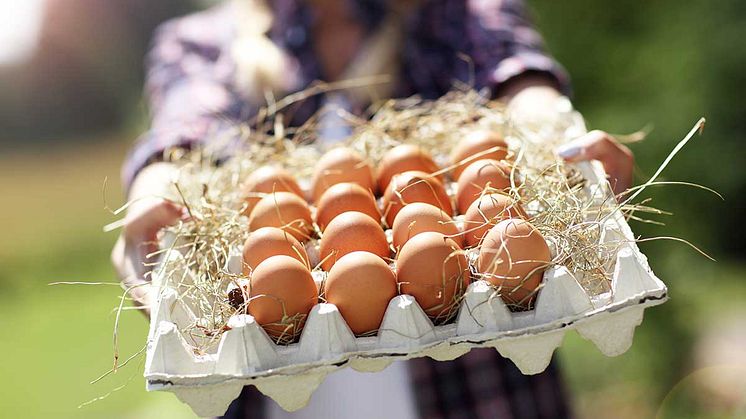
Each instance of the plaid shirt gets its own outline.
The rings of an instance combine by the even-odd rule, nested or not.
[[[190,147],[211,137],[213,133],[249,118],[257,112],[258,105],[250,103],[238,93],[233,81],[235,66],[229,51],[236,34],[235,14],[230,3],[163,24],[158,30],[147,63],[146,95],[149,100],[152,122],[151,129],[137,142],[123,168],[123,179],[127,187],[141,168],[160,157],[165,149],[175,147]],[[569,85],[564,70],[544,52],[542,39],[529,22],[523,1],[516,0],[431,0],[423,3],[407,22],[399,76],[393,96],[404,97],[415,94],[434,99],[446,93],[456,80],[467,83],[471,81],[476,89],[497,89],[503,82],[528,71],[541,72],[553,78],[565,92]],[[563,418],[569,415],[563,388],[555,367],[551,366],[542,374],[526,377],[493,349],[477,349],[453,361],[439,362],[426,358],[407,361],[420,416],[424,418]],[[287,74],[296,81],[295,92],[324,77],[308,40],[314,15],[305,2],[298,0],[271,0],[275,20],[268,36],[289,55],[293,63]],[[227,412],[225,417],[242,418],[262,417],[264,398],[254,387],[246,387]],[[350,2],[357,10],[359,20],[371,32],[384,16],[386,0]],[[293,110],[292,125],[298,125],[319,109],[324,98],[314,97],[298,104]],[[471,58],[473,66],[457,58],[460,52]]]
[[[129,186],[137,172],[150,162],[159,158],[164,150],[174,147],[189,147],[211,137],[211,133],[227,128],[237,121],[244,121],[257,112],[259,105],[250,103],[234,87],[235,64],[229,51],[236,34],[235,12],[230,2],[205,11],[167,22],[157,30],[151,51],[147,59],[146,94],[151,114],[151,129],[140,138],[127,159],[122,172],[124,186]],[[433,100],[446,93],[456,80],[466,83],[472,82],[476,89],[495,89],[508,80],[529,71],[541,72],[553,78],[566,94],[569,89],[568,77],[560,65],[544,52],[542,39],[529,22],[523,1],[517,0],[431,0],[425,2],[406,24],[405,41],[402,46],[400,73],[394,93],[394,97],[407,97],[416,94]],[[293,66],[286,71],[296,84],[290,92],[304,90],[312,81],[324,79],[308,37],[314,17],[303,0],[271,0],[275,20],[268,36],[292,58]],[[383,17],[386,0],[366,0],[352,3],[357,6],[360,18],[369,31],[374,30]],[[293,109],[292,125],[299,125],[318,110],[324,98],[317,95],[300,103]],[[457,57],[461,53],[471,58],[473,66]]]
[[[436,361],[430,358],[419,358],[406,361],[419,417],[427,419],[563,419],[572,417],[567,402],[567,396],[554,362],[542,373],[530,376],[523,375],[509,360],[502,358],[496,350],[488,348],[472,349],[469,353],[451,361]],[[227,419],[261,419],[265,417],[264,403],[271,402],[253,386],[247,386],[230,406],[223,417]]]

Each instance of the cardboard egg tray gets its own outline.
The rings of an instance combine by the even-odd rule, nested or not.
[[[201,416],[222,415],[244,386],[253,385],[289,412],[304,407],[327,374],[346,367],[368,372],[380,371],[394,361],[426,356],[442,361],[455,359],[473,348],[491,347],[510,360],[525,374],[538,374],[546,368],[565,334],[573,329],[592,342],[607,356],[623,354],[631,345],[635,328],[641,323],[645,308],[663,303],[667,298],[667,287],[652,272],[645,257],[636,246],[632,232],[621,213],[617,210],[602,227],[601,241],[619,244],[610,291],[591,298],[578,283],[576,276],[583,274],[558,266],[547,270],[533,310],[525,312],[511,312],[485,281],[475,281],[468,287],[455,322],[435,327],[412,296],[400,294],[391,300],[377,335],[370,337],[355,337],[333,304],[319,303],[312,309],[298,342],[285,346],[276,345],[250,315],[233,316],[214,353],[196,355],[179,331],[196,320],[187,304],[179,300],[176,291],[154,278],[154,286],[160,286],[159,300],[152,313],[146,358],[145,374],[148,390],[166,390],[172,392]],[[602,196],[604,178],[603,169],[596,163],[583,163],[577,166],[589,182],[590,193]],[[228,262],[228,269],[240,272],[240,252]]]

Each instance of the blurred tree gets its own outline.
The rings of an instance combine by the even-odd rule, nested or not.
[[[133,104],[140,98],[143,75],[142,62],[152,31],[157,24],[170,17],[186,13],[195,7],[190,1],[176,0],[106,0],[47,0],[43,25],[38,47],[31,60],[0,71],[0,88],[5,92],[0,99],[0,126],[4,127],[0,142],[5,145],[21,146],[62,138],[67,139],[77,134],[116,127],[131,114]]]
[[[738,0],[695,0],[684,3],[671,0],[644,2],[625,0],[597,2],[582,0],[530,0],[538,24],[552,52],[568,69],[573,79],[576,106],[582,111],[591,128],[601,128],[617,133],[629,133],[650,124],[654,130],[644,142],[632,145],[640,170],[639,183],[646,180],[701,115],[709,121],[702,137],[696,138],[676,158],[664,173],[664,179],[698,183],[714,188],[726,197],[725,203],[705,192],[681,186],[653,187],[646,196],[655,198],[651,205],[674,212],[675,217],[657,218],[667,223],[667,228],[636,224],[635,231],[645,236],[672,235],[688,239],[718,257],[728,254],[741,258],[745,249],[746,224],[741,219],[746,208],[746,148],[742,146],[746,132],[746,112],[741,95],[746,86],[746,50],[738,44],[746,35],[746,3]],[[675,244],[645,246],[650,254]]]
[[[746,154],[742,145],[746,131],[746,113],[741,96],[746,84],[746,50],[738,45],[746,34],[746,3],[736,0],[678,2],[671,0],[648,1],[528,0],[549,48],[572,76],[575,95],[574,103],[585,117],[590,128],[600,128],[616,133],[628,133],[649,125],[654,129],[645,141],[632,145],[639,169],[637,183],[645,182],[701,116],[708,118],[703,136],[694,138],[666,169],[661,180],[684,181],[706,185],[720,191],[727,200],[723,202],[707,192],[683,186],[655,186],[640,198],[654,198],[650,205],[675,213],[673,217],[647,216],[666,223],[666,227],[632,222],[634,232],[644,237],[673,236],[688,240],[720,259],[744,259],[746,227],[742,220],[746,207]],[[691,364],[690,348],[701,326],[701,312],[693,308],[707,306],[716,311],[730,303],[728,299],[707,299],[710,293],[728,286],[729,276],[718,271],[723,265],[712,263],[678,243],[649,242],[640,244],[658,274],[668,283],[672,299],[667,305],[646,312],[645,328],[636,333],[636,352],[619,360],[617,366],[624,365],[632,369],[629,377],[614,375],[602,378],[603,373],[590,368],[572,369],[568,372],[580,397],[586,400],[607,397],[606,390],[623,387],[628,380],[643,388],[641,404],[656,408],[675,384],[687,374]],[[604,384],[593,387],[593,380],[601,380]],[[690,417],[704,417],[693,412]]]

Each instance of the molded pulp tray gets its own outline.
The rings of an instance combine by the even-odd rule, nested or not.
[[[568,330],[575,329],[585,338],[591,341],[607,356],[621,355],[631,346],[634,330],[641,322],[645,308],[663,303],[667,298],[667,288],[652,272],[645,257],[636,246],[632,232],[619,210],[604,224],[601,240],[605,242],[618,241],[621,245],[616,260],[610,292],[590,298],[578,283],[573,273],[561,266],[547,270],[533,311],[512,314],[500,298],[494,298],[492,289],[482,280],[469,285],[455,323],[435,327],[412,296],[400,295],[391,300],[377,336],[358,338],[354,336],[334,305],[324,303],[316,305],[310,314],[298,343],[285,346],[275,345],[250,315],[238,315],[229,320],[230,329],[223,334],[216,353],[195,356],[178,330],[195,320],[187,305],[178,300],[174,289],[161,285],[161,293],[151,318],[145,370],[148,390],[166,390],[172,392],[201,416],[222,415],[245,385],[254,385],[286,410],[297,410],[306,405],[313,392],[329,373],[348,366],[360,371],[374,372],[382,370],[393,361],[426,356],[439,360],[453,360],[473,348],[491,347],[510,360],[525,374],[536,374],[544,370]],[[596,163],[577,166],[591,185],[603,183],[603,169]]]

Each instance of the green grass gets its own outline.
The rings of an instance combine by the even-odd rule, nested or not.
[[[48,286],[41,283],[1,300],[0,315],[0,326],[6,336],[0,354],[4,361],[0,366],[0,375],[4,378],[1,393],[4,417],[156,417],[188,417],[189,411],[168,394],[145,393],[142,375],[142,356],[113,375],[94,385],[88,383],[111,367],[113,363],[112,334],[114,319],[112,308],[117,304],[118,288],[86,286]],[[147,331],[145,318],[137,312],[129,312],[123,315],[120,333],[120,357],[124,359],[142,348]],[[94,278],[111,279],[110,268],[99,259],[78,271],[82,279]],[[113,393],[105,399],[78,409],[79,404],[107,394],[123,384],[128,384],[121,390]],[[25,271],[33,275],[33,268]],[[74,273],[70,279],[77,277]]]
[[[122,291],[116,286],[47,285],[56,281],[116,282],[108,257],[116,234],[102,234],[101,226],[115,219],[104,210],[101,189],[104,177],[110,177],[109,198],[113,207],[121,201],[118,180],[120,156],[124,155],[125,142],[102,139],[97,145],[64,152],[53,150],[44,155],[12,156],[0,160],[0,195],[5,203],[0,208],[0,219],[5,220],[3,240],[0,244],[0,330],[4,331],[0,353],[0,402],[4,417],[165,418],[193,417],[191,411],[170,393],[146,393],[142,376],[142,357],[94,385],[88,383],[112,367],[114,311]],[[647,417],[676,418],[715,418],[726,417],[691,397],[696,376],[690,351],[701,331],[718,328],[721,312],[742,307],[746,293],[745,266],[727,262],[711,263],[678,243],[646,243],[654,269],[670,287],[671,301],[647,311],[644,323],[638,328],[632,350],[616,358],[606,358],[591,343],[570,332],[559,352],[579,417],[630,418]],[[146,340],[147,323],[143,315],[131,310],[123,314],[120,329],[120,360],[140,350]],[[80,404],[105,395],[124,384],[123,388],[81,409]]]
[[[746,313],[742,306],[746,295],[745,265],[710,262],[692,252],[664,243],[655,246],[674,250],[667,253],[658,252],[658,258],[651,258],[653,270],[666,282],[669,289],[670,300],[663,305],[646,310],[644,322],[637,328],[632,349],[617,357],[605,357],[590,343],[575,333],[568,334],[559,352],[565,373],[575,398],[576,409],[582,417],[627,418],[720,418],[717,407],[707,406],[689,396],[696,388],[690,376],[701,373],[703,365],[695,365],[692,350],[703,332],[718,329],[727,318],[726,314],[735,312]],[[746,408],[746,398],[742,397],[741,403]],[[686,409],[681,409],[685,400],[687,404]],[[741,381],[746,389],[746,378]]]
[[[0,212],[0,219],[5,220],[3,239],[0,243],[0,330],[4,331],[0,351],[0,402],[3,417],[150,418],[170,418],[193,417],[190,410],[169,393],[146,393],[142,370],[143,356],[95,385],[89,383],[112,367],[114,313],[121,291],[118,286],[47,285],[56,281],[115,282],[116,278],[107,257],[116,235],[102,233],[101,226],[115,219],[103,209],[102,187],[104,178],[109,177],[111,206],[121,203],[118,173],[120,160],[124,153],[124,143],[102,139],[98,145],[67,151],[51,150],[46,154],[6,156],[0,162],[0,196],[4,197]],[[143,348],[147,331],[147,320],[138,312],[124,312],[120,328],[120,360]],[[78,409],[81,404],[111,392],[123,384],[127,385],[103,399]]]

